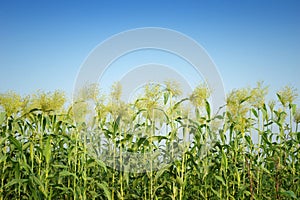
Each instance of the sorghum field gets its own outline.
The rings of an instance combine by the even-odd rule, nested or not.
[[[196,88],[191,95],[183,99],[178,97],[181,92],[173,82],[167,82],[165,87],[153,84],[145,85],[143,94],[130,104],[120,101],[121,85],[115,84],[112,88],[111,93],[105,96],[98,93],[95,85],[87,87],[75,96],[74,103],[68,104],[64,93],[59,91],[45,93],[41,91],[24,97],[12,92],[0,94],[0,199],[161,199],[165,200],[188,199],[300,199],[300,133],[298,129],[300,121],[300,111],[294,103],[298,95],[293,87],[285,87],[274,94],[274,100],[266,101],[267,89],[261,82],[252,88],[236,89],[227,94],[226,105],[218,114],[211,113],[210,92],[203,84]],[[139,153],[141,158],[147,153],[158,152],[162,152],[156,157],[144,157],[144,162],[126,161],[123,152]],[[95,106],[91,108],[87,101],[93,101]],[[142,168],[148,166],[146,171],[133,171]],[[90,112],[95,114],[87,117]]]

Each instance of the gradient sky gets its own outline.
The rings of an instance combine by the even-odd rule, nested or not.
[[[264,80],[266,85],[270,85],[270,92],[274,92],[286,85],[295,86],[300,92],[300,1],[267,0],[223,1],[200,1],[151,0],[147,1],[136,0],[108,1],[61,1],[57,0],[47,1],[25,1],[0,1],[0,93],[9,90],[13,90],[22,94],[32,93],[39,89],[50,91],[57,89],[61,89],[71,94],[76,76],[82,63],[91,51],[104,40],[117,33],[131,29],[145,27],[161,27],[176,30],[191,37],[204,47],[217,66],[223,79],[226,91],[246,86],[254,86],[257,81]]]

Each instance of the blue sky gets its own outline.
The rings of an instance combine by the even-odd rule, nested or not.
[[[50,91],[60,88],[70,94],[80,66],[91,51],[104,40],[117,33],[131,29],[145,27],[161,27],[176,30],[191,37],[204,47],[217,66],[221,74],[226,91],[250,85],[254,86],[257,81],[264,80],[266,84],[270,86],[271,93],[287,85],[295,86],[300,92],[300,1],[265,0],[225,1],[190,1],[159,0],[145,1],[126,0],[114,1],[61,1],[57,0],[49,1],[8,1],[0,1],[0,93],[9,90],[13,90],[22,94],[31,93],[39,89]]]

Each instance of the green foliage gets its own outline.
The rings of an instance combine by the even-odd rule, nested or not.
[[[259,83],[255,88],[233,90],[227,97],[227,111],[218,115],[212,112],[209,101],[210,92],[202,83],[188,98],[180,99],[178,85],[169,81],[165,88],[152,84],[145,87],[144,94],[131,104],[120,101],[121,86],[117,84],[113,86],[111,94],[108,99],[100,98],[95,85],[83,89],[69,108],[65,109],[65,96],[62,92],[46,93],[42,92],[24,97],[12,92],[0,94],[0,178],[0,199],[175,199],[300,199],[300,169],[299,156],[300,132],[298,132],[299,118],[299,111],[293,103],[297,95],[294,90],[288,87],[277,93],[278,100],[265,103],[266,88]],[[140,155],[139,160],[125,160],[128,152]],[[86,116],[92,110],[93,116],[88,121]],[[149,169],[138,172],[131,170],[139,168]],[[91,109],[87,101],[94,101]]]

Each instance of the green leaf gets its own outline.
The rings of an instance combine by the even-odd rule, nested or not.
[[[211,110],[209,102],[206,100],[205,102],[207,115],[210,120],[211,114]]]
[[[49,164],[50,163],[51,153],[51,136],[49,135],[47,139],[46,144],[43,151],[44,157],[45,155],[46,164]]]
[[[139,139],[137,143],[135,143],[136,149],[138,149],[141,145],[147,141],[147,138],[146,137],[143,137],[139,138]]]
[[[252,108],[251,110],[255,117],[258,118],[258,114],[256,110],[257,109]]]
[[[266,124],[263,125],[266,127],[271,125],[275,122],[271,121]]]
[[[283,189],[281,189],[280,193],[285,196],[290,198],[297,199],[298,199],[294,192],[292,191],[286,191]]]
[[[0,146],[7,140],[8,136],[6,137],[0,138]]]
[[[276,93],[277,96],[282,105],[284,105],[284,102],[280,94],[278,93]]]
[[[42,129],[44,132],[47,124],[47,118],[45,117],[43,117],[42,125]]]
[[[176,178],[176,182],[182,186],[184,185],[184,183],[182,179],[180,178],[182,177],[177,176]]]
[[[216,195],[217,195],[218,198],[221,199],[220,193],[217,191],[212,188],[214,187],[211,187],[212,192]]]
[[[153,141],[152,142],[156,141],[161,142],[161,140],[165,140],[169,139],[165,136],[152,136],[148,138],[150,139],[149,140]]]
[[[51,165],[55,168],[62,168],[67,169],[69,167],[65,165]]]
[[[297,105],[296,104],[292,104],[291,103],[290,108],[292,112],[292,115],[295,115],[297,109]]]
[[[116,134],[117,133],[119,129],[119,125],[121,120],[121,116],[118,116],[116,120],[114,121],[113,122],[113,126],[114,134]]]
[[[22,148],[24,152],[25,151],[26,151],[28,147],[29,147],[31,143],[28,142],[24,144]]]
[[[169,93],[167,92],[165,92],[164,95],[164,105],[166,105],[168,101],[169,97]]]
[[[215,178],[221,182],[223,186],[226,186],[225,182],[223,178],[223,177],[215,175]]]
[[[9,138],[8,138],[11,143],[20,151],[22,151],[22,144],[15,138],[13,136],[9,136]]]
[[[103,168],[106,173],[107,169],[106,165],[103,161],[99,159],[95,159],[95,161],[98,165],[99,166]]]
[[[103,190],[106,198],[109,200],[113,200],[111,198],[111,191],[110,191],[106,182],[100,183],[97,182],[97,186]]]
[[[68,171],[64,170],[65,171],[61,171],[59,174],[59,176],[63,176],[61,177],[66,176],[72,176],[76,179],[78,179],[77,175],[74,173],[72,173]]]
[[[0,127],[5,120],[6,114],[5,112],[4,112],[0,112]]]
[[[6,161],[7,157],[7,155],[3,155],[5,156],[1,156],[0,159],[0,164],[5,161]]]
[[[189,100],[189,98],[185,98],[183,99],[182,99],[175,104],[173,108],[174,110],[177,109],[178,106],[183,102],[187,100]]]
[[[245,138],[247,142],[250,146],[253,144],[252,139],[249,135],[246,135]]]
[[[29,181],[27,180],[29,179],[14,179],[12,180],[5,185],[4,187],[7,188],[13,185],[18,184],[22,184]]]
[[[154,179],[155,181],[159,181],[158,180],[162,175],[165,171],[166,173],[169,168],[170,168],[171,164],[165,164],[165,165],[161,167],[159,171],[157,171]]]
[[[38,188],[44,193],[45,189],[43,184],[41,180],[39,180],[41,179],[33,175],[31,175],[30,178],[31,182],[34,182],[32,183],[37,184]]]
[[[223,120],[225,118],[221,115],[216,115],[213,119],[213,120],[216,119]]]
[[[222,166],[226,167],[225,168],[226,171],[228,168],[228,164],[227,157],[224,151],[222,149],[222,159],[221,163],[222,161]]]
[[[245,98],[240,101],[239,104],[241,104],[245,102],[252,97],[250,96],[249,96]]]

